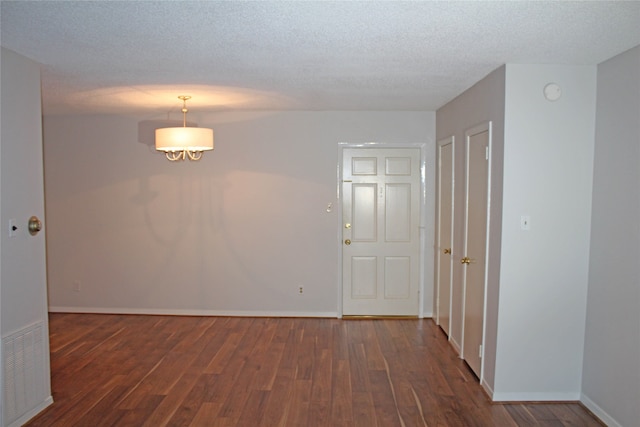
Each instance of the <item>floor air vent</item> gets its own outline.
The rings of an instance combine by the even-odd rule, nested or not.
[[[43,324],[39,322],[3,338],[2,343],[2,357],[4,364],[4,423],[8,425],[41,403],[45,397],[45,378],[44,367],[45,363],[44,346],[44,331]]]

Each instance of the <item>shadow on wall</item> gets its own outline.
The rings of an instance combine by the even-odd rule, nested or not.
[[[92,305],[172,308],[258,310],[266,300],[274,310],[292,309],[293,284],[305,283],[312,295],[314,291],[310,278],[332,281],[334,276],[327,273],[335,259],[330,248],[334,247],[335,214],[327,214],[324,202],[332,190],[314,183],[285,176],[251,171],[234,171],[223,177],[159,174],[111,184],[66,199],[67,219],[77,226],[68,229],[67,238],[77,242],[55,266],[61,277],[81,277],[87,292],[93,293],[96,298]],[[122,201],[106,204],[95,210],[91,221],[83,222],[83,206],[98,206],[101,200]],[[252,296],[251,302],[247,302],[247,294]],[[137,189],[133,195],[127,189]],[[89,240],[81,236],[92,235]],[[82,296],[71,292],[72,297]],[[121,200],[128,193],[128,200]],[[124,302],[120,295],[127,295]]]

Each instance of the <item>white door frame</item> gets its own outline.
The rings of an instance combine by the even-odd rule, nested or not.
[[[376,148],[380,149],[389,148],[416,148],[420,149],[420,199],[419,228],[420,232],[419,257],[420,261],[419,272],[419,317],[424,318],[424,295],[425,273],[425,261],[424,256],[426,252],[426,179],[426,149],[427,143],[408,143],[400,144],[377,142],[357,143],[341,142],[338,145],[337,170],[337,202],[338,200],[337,231],[336,242],[339,248],[338,255],[337,289],[338,313],[338,318],[342,318],[343,314],[343,279],[342,277],[343,265],[342,259],[343,255],[342,232],[343,221],[342,212],[343,207],[342,198],[342,168],[343,150],[346,148]]]

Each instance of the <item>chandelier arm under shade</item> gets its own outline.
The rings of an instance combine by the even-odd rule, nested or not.
[[[191,161],[196,161],[201,159],[203,155],[203,151],[186,151],[186,153]]]
[[[165,154],[167,159],[170,161],[177,161],[184,160],[185,158],[185,152],[183,151],[177,151],[179,152],[173,151],[167,151]]]

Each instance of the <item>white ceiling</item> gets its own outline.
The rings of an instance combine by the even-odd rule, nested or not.
[[[44,114],[87,113],[164,112],[178,104],[177,95],[193,95],[189,107],[210,110],[436,110],[503,63],[568,64],[597,64],[640,43],[640,2],[559,1],[383,2],[194,1],[46,1],[1,1],[1,44],[42,64]]]

